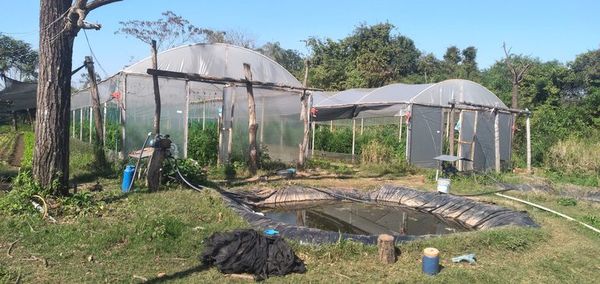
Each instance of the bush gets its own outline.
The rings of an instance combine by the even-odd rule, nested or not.
[[[560,141],[551,147],[547,155],[546,163],[548,167],[555,171],[573,175],[582,174],[595,175],[600,174],[600,141],[587,138],[570,138],[565,140]]]
[[[380,142],[377,140],[373,140],[369,142],[369,143],[362,147],[361,154],[361,163],[369,163],[380,164],[390,162],[393,157],[393,148]]]
[[[0,210],[9,214],[19,214],[36,212],[34,208],[31,204],[31,198],[35,195],[39,195],[46,196],[49,192],[45,190],[38,184],[34,181],[31,175],[31,172],[27,170],[22,170],[13,181],[13,189],[7,194],[0,199]]]
[[[189,127],[188,150],[188,157],[197,161],[200,165],[205,166],[216,164],[218,155],[218,132],[216,123],[212,122],[207,122],[203,131],[201,123],[197,122],[190,122]]]

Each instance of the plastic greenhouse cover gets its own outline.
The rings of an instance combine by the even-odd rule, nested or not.
[[[416,104],[432,106],[448,107],[452,98],[457,103],[468,103],[490,107],[507,108],[505,104],[495,95],[484,87],[472,81],[459,79],[454,79],[432,84],[407,84],[397,83],[374,89],[351,89],[337,93],[328,99],[312,104],[320,111],[327,108],[326,117],[317,117],[318,120],[336,119],[334,109],[339,109],[337,119],[344,119],[354,117],[369,117],[390,115],[392,116],[405,115],[406,108],[401,105]],[[355,107],[350,117],[348,110],[350,106]]]
[[[159,53],[157,58],[158,64],[158,69],[177,72],[192,73],[219,78],[223,78],[245,79],[243,63],[247,63],[251,65],[252,76],[255,81],[267,82],[283,84],[296,87],[301,87],[302,85],[295,77],[279,64],[266,56],[254,51],[245,48],[227,44],[216,43],[218,44],[197,44],[181,46]],[[151,58],[149,57],[124,69],[123,73],[147,74],[147,69],[151,68],[152,64]]]
[[[32,108],[36,108],[36,101],[37,83],[22,82],[5,77],[4,78],[5,85],[4,89],[0,90],[0,100],[7,100],[12,102],[12,104],[8,110],[14,111],[31,109]]]

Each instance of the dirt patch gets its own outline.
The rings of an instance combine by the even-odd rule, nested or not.
[[[21,133],[17,135],[13,152],[10,158],[10,165],[16,167],[20,167],[22,158],[24,153],[24,141],[23,134]]]

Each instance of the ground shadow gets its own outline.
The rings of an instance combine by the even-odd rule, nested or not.
[[[199,265],[187,269],[182,271],[160,277],[153,278],[143,283],[164,283],[172,280],[185,278],[195,273],[200,272],[207,270],[210,266],[203,265]]]

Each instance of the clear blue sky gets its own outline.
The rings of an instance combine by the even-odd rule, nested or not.
[[[279,41],[283,47],[296,49],[306,55],[307,51],[301,41],[311,36],[338,39],[350,34],[358,23],[374,24],[387,21],[397,26],[397,32],[412,38],[420,50],[433,53],[440,58],[448,46],[453,45],[463,48],[472,45],[478,48],[478,60],[480,67],[488,67],[504,55],[501,47],[503,40],[517,53],[538,57],[543,60],[572,61],[577,54],[600,47],[600,1],[595,0],[551,1],[501,0],[493,1],[389,1],[363,0],[328,1],[322,0],[289,1],[263,0],[246,1],[155,0],[125,0],[98,9],[90,13],[88,21],[101,23],[104,27],[99,31],[87,31],[97,57],[108,73],[113,74],[126,65],[145,57],[150,53],[148,47],[134,39],[114,34],[119,26],[118,22],[131,19],[150,20],[159,18],[162,11],[171,10],[189,20],[196,25],[221,30],[239,30],[253,36],[259,45],[269,41]],[[0,11],[0,31],[29,42],[37,48],[38,34],[39,1],[31,0],[3,1]],[[81,32],[75,41],[74,64],[82,60],[89,52],[84,36]]]

